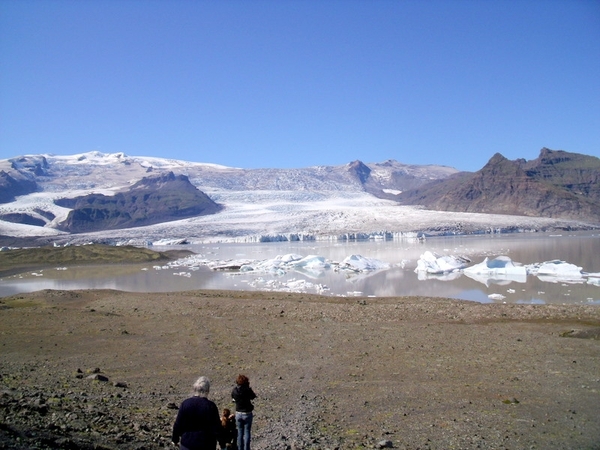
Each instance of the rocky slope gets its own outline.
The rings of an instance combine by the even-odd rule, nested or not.
[[[587,221],[600,223],[600,159],[584,155],[546,149],[542,149],[539,158],[529,162],[522,160],[510,161],[500,154],[495,154],[482,169],[474,173],[460,173],[443,180],[434,182],[417,189],[404,192],[396,197],[404,204],[422,205],[430,209],[450,211],[519,215],[534,217],[545,217]]]
[[[59,229],[71,232],[86,232],[136,227],[171,221],[191,217],[217,213],[221,208],[203,192],[194,187],[186,176],[182,175],[177,176],[170,172],[163,175],[158,175],[144,178],[126,190],[110,196],[99,194],[89,194],[82,197],[56,199],[55,204],[71,209],[65,221],[58,224]]]

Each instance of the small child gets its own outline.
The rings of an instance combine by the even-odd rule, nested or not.
[[[237,447],[236,443],[237,439],[237,430],[235,420],[235,415],[231,413],[230,409],[226,408],[222,410],[221,420],[222,430],[222,434],[219,440],[219,445],[222,450],[230,449],[231,450],[235,450]]]

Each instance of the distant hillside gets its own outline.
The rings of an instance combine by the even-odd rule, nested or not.
[[[24,195],[34,192],[37,188],[36,182],[22,176],[14,176],[0,169],[0,203],[6,203],[14,201],[17,196]]]
[[[175,176],[172,172],[166,174],[144,178],[129,189],[111,196],[99,194],[90,194],[82,197],[67,199],[59,199],[54,202],[60,206],[71,209],[66,220],[59,224],[58,229],[75,233],[135,227],[148,225],[190,217],[217,213],[221,208],[205,194],[193,186],[187,177],[182,175]]]
[[[449,211],[534,216],[600,222],[600,158],[544,148],[537,159],[530,161],[521,160],[510,161],[497,152],[482,169],[474,173],[458,173],[444,180],[435,181],[419,188],[406,191],[396,196],[397,200],[406,205],[421,205],[429,209]]]

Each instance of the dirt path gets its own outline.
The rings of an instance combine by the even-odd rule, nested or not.
[[[211,398],[221,407],[232,407],[229,396],[237,373],[246,373],[258,395],[253,436],[255,449],[330,449],[374,448],[388,440],[395,448],[507,448],[572,449],[600,448],[600,307],[586,306],[480,304],[428,298],[346,299],[282,293],[205,291],[170,294],[135,294],[107,291],[48,291],[0,300],[0,448],[169,448],[170,432],[178,404],[189,395],[191,384],[201,374],[212,379]],[[96,367],[109,381],[93,380]],[[571,337],[581,331],[587,332],[586,339]]]

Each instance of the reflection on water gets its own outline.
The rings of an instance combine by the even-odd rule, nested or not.
[[[135,292],[165,292],[201,289],[270,290],[289,290],[291,285],[305,292],[319,292],[327,295],[402,296],[448,297],[479,302],[548,303],[600,304],[600,286],[583,283],[575,284],[543,281],[530,275],[524,280],[499,280],[483,283],[458,273],[420,281],[414,270],[421,254],[427,250],[442,254],[469,256],[473,264],[481,262],[485,257],[507,256],[517,263],[528,264],[559,259],[582,267],[585,272],[600,273],[600,235],[591,232],[559,235],[533,234],[469,236],[430,238],[422,243],[410,241],[325,242],[295,242],[252,244],[209,244],[184,246],[208,260],[232,260],[241,259],[264,260],[290,253],[302,255],[321,255],[333,261],[341,261],[349,255],[356,254],[390,263],[394,266],[388,270],[350,276],[330,270],[317,274],[291,272],[278,276],[261,273],[228,273],[212,271],[205,267],[182,271],[180,267],[163,266],[160,271],[151,265],[115,265],[54,268],[7,277],[0,280],[0,297],[43,289],[112,289]]]

